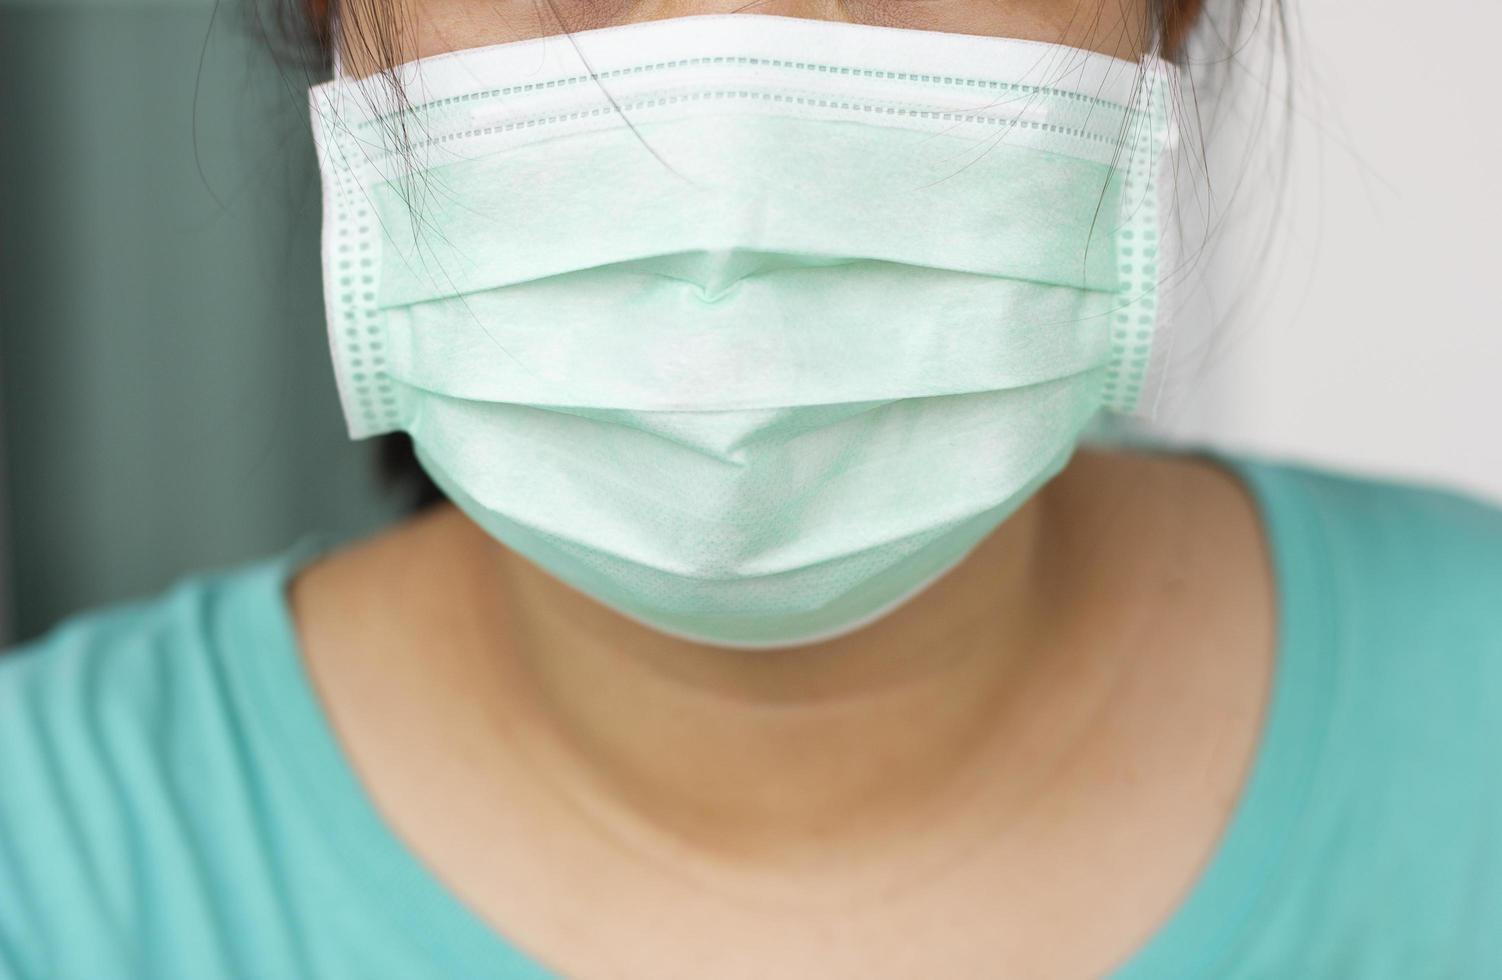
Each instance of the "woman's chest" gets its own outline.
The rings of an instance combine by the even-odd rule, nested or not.
[[[877,980],[922,977],[1096,979],[1130,956],[1175,912],[1224,829],[1241,761],[1218,737],[1188,740],[1174,756],[1133,758],[1134,753],[1085,751],[1058,764],[1059,784],[1014,810],[976,802],[973,811],[895,837],[890,854],[873,854],[858,867],[832,863],[825,869],[741,866],[731,871],[633,842],[578,800],[568,806],[559,795],[518,775],[500,797],[414,818],[409,832],[425,862],[502,943],[553,974],[582,980],[768,977]],[[1205,780],[1219,767],[1227,776]]]
[[[1173,906],[1173,888],[1156,888],[1143,878],[1114,880],[1104,865],[1091,871],[1044,868],[1038,860],[1018,860],[1009,868],[972,857],[966,867],[947,874],[940,885],[863,894],[851,909],[836,899],[788,893],[781,898],[729,895],[710,886],[666,886],[629,868],[601,866],[565,872],[555,864],[548,884],[520,889],[480,886],[470,905],[500,939],[554,975],[585,980],[620,978],[748,980],[767,977],[818,980],[911,980],[916,977],[991,978],[1091,978],[1103,975],[1140,945]]]

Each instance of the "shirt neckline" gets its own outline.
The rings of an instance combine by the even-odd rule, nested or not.
[[[1259,912],[1275,900],[1275,882],[1285,868],[1290,841],[1314,784],[1314,773],[1323,751],[1334,686],[1336,628],[1333,573],[1318,516],[1294,473],[1285,466],[1251,455],[1234,455],[1202,445],[1157,451],[1198,458],[1222,468],[1240,483],[1254,504],[1271,560],[1276,606],[1276,652],[1269,695],[1253,760],[1227,825],[1194,882],[1169,917],[1107,977],[1111,980],[1155,980],[1228,976]]]
[[[1331,574],[1317,519],[1293,478],[1277,464],[1203,447],[1154,450],[1198,457],[1232,474],[1253,499],[1272,561],[1277,609],[1277,650],[1269,698],[1251,766],[1230,818],[1207,862],[1171,914],[1107,976],[1112,980],[1154,980],[1215,975],[1270,895],[1291,835],[1309,793],[1331,695],[1334,633]],[[245,632],[268,640],[249,655],[230,658],[277,746],[276,758],[289,768],[328,832],[326,840],[372,903],[425,948],[444,975],[532,980],[554,980],[561,976],[480,917],[411,850],[380,813],[342,747],[305,668],[284,589],[293,575],[330,546],[327,536],[311,533],[258,568],[243,614],[271,632]]]
[[[488,924],[436,875],[396,832],[380,812],[341,745],[303,661],[285,589],[297,571],[329,549],[332,539],[323,533],[306,534],[285,551],[262,564],[246,600],[245,618],[270,625],[266,643],[246,656],[233,657],[256,713],[276,743],[274,757],[289,769],[318,825],[326,829],[325,840],[370,906],[383,913],[390,927],[412,938],[430,956],[435,975],[524,980],[557,980],[560,976]]]

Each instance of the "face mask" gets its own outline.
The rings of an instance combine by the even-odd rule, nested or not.
[[[405,429],[430,477],[481,529],[562,581],[638,622],[680,637],[737,648],[823,641],[873,622],[946,573],[1062,467],[1100,407],[1130,412],[1138,402],[1158,320],[1159,156],[1174,137],[1164,100],[1172,69],[1045,43],[760,15],[711,15],[662,20],[444,54],[398,68],[408,103],[395,104],[387,80],[336,78],[311,93],[324,194],[323,262],[332,356],[351,438]]]

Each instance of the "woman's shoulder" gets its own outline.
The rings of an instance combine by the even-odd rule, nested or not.
[[[1248,889],[1235,900],[1250,911],[1239,962],[1217,976],[1413,976],[1423,974],[1435,954],[1447,956],[1445,975],[1496,976],[1502,961],[1487,927],[1502,911],[1502,625],[1502,508],[1482,495],[1420,479],[1367,473],[1287,458],[1195,448],[1191,453],[1232,472],[1255,503],[1277,582],[1277,654],[1261,740],[1230,842],[1219,857],[1219,884],[1230,878]],[[1212,640],[1205,651],[1221,656],[1223,644]]]
[[[0,918],[0,977],[10,968],[23,976],[110,975],[127,942],[113,930],[138,921],[145,870],[150,867],[188,867],[193,844],[227,819],[222,806],[249,785],[245,771],[249,719],[240,667],[279,637],[277,584],[309,539],[285,553],[181,577],[155,593],[70,615],[37,637],[0,654],[0,894],[12,902]],[[157,890],[158,902],[173,899]]]
[[[1238,471],[1257,499],[1280,578],[1280,711],[1304,714],[1309,722],[1302,751],[1313,754],[1320,743],[1328,799],[1365,800],[1380,810],[1397,792],[1424,797],[1425,804],[1410,803],[1408,814],[1425,818],[1408,828],[1408,844],[1433,840],[1433,833],[1448,826],[1458,854],[1467,835],[1478,848],[1495,850],[1502,829],[1485,818],[1502,804],[1502,505],[1476,493],[1418,478],[1366,474],[1305,462],[1245,456],[1221,460]],[[1490,897],[1502,912],[1502,863],[1489,868]]]
[[[75,709],[106,710],[132,702],[147,710],[162,706],[154,701],[171,693],[165,673],[190,669],[243,629],[257,626],[256,619],[271,611],[254,600],[264,598],[295,553],[310,547],[307,540],[285,552],[228,566],[182,575],[164,588],[71,614],[35,637],[0,653],[0,726],[12,724],[28,711],[44,706],[58,708],[60,699],[73,698]]]
[[[126,755],[172,751],[172,740],[195,735],[184,720],[226,710],[232,693],[224,666],[231,654],[256,647],[282,630],[276,587],[298,550],[309,547],[306,541],[281,554],[181,576],[164,588],[129,599],[73,613],[37,636],[0,653],[0,770],[6,773],[7,792],[0,796],[0,823],[27,802],[27,781],[54,784],[87,780],[113,765],[129,765]]]
[[[1252,455],[1222,455],[1220,459],[1236,470],[1257,497],[1269,535],[1279,537],[1288,561],[1303,560],[1327,564],[1337,590],[1330,598],[1347,614],[1361,613],[1399,628],[1404,620],[1434,640],[1438,631],[1457,643],[1479,644],[1491,652],[1502,652],[1502,503],[1462,488],[1423,478],[1358,472],[1329,465]]]

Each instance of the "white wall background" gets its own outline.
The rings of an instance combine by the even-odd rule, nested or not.
[[[1226,215],[1225,238],[1206,260],[1203,298],[1190,306],[1174,371],[1176,397],[1167,399],[1157,425],[1170,435],[1361,472],[1441,482],[1502,501],[1502,143],[1502,5],[1491,0],[1286,0],[1292,21],[1293,115],[1283,105],[1282,66],[1262,55],[1265,25],[1242,53],[1222,132],[1210,134],[1210,179],[1222,209],[1237,177],[1247,177]],[[1283,212],[1269,232],[1274,181],[1291,138]],[[1258,137],[1247,133],[1267,98],[1267,126]],[[1244,305],[1229,322],[1214,323],[1238,297]],[[1217,332],[1218,351],[1193,342]]]

